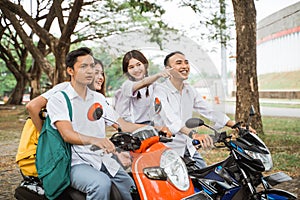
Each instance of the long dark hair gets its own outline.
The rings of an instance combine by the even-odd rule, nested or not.
[[[140,61],[140,62],[144,64],[146,73],[145,76],[148,76],[148,67],[149,63],[145,56],[139,51],[137,50],[131,50],[125,54],[123,58],[122,67],[123,73],[127,75],[130,80],[135,81],[135,78],[131,76],[128,72],[128,69],[129,61],[133,58]]]
[[[102,68],[103,74],[103,82],[100,90],[95,90],[98,92],[99,92],[105,96],[106,92],[106,79],[104,70],[104,66],[102,62],[98,59],[94,58],[95,65],[100,64]]]
[[[132,81],[136,81],[134,77],[131,76],[128,72],[129,61],[133,58],[140,61],[140,62],[144,64],[146,73],[145,72],[145,76],[148,76],[148,67],[149,63],[146,57],[140,51],[136,50],[131,50],[124,55],[122,63],[122,67],[123,73],[127,75],[128,79]],[[141,95],[139,91],[138,90],[137,97],[139,100],[141,97]],[[149,95],[149,91],[147,86],[146,94],[147,98]]]

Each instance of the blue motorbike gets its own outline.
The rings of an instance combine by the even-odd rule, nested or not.
[[[250,132],[247,124],[245,129],[241,127],[241,123],[236,123],[232,128],[238,130],[238,137],[235,139],[230,135],[225,132],[219,132],[203,122],[205,121],[198,118],[191,118],[186,123],[187,128],[195,128],[201,126],[205,126],[214,131],[213,137],[215,146],[228,148],[229,152],[229,156],[224,160],[202,169],[197,169],[191,164],[187,164],[189,174],[193,181],[194,186],[200,190],[206,192],[213,200],[287,200],[298,199],[295,195],[286,191],[272,188],[273,186],[292,179],[287,174],[280,172],[267,176],[263,176],[262,172],[270,171],[273,166],[271,155],[267,147],[261,139],[256,135]],[[255,113],[252,109],[250,116]]]

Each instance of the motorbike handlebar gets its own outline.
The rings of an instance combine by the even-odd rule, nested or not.
[[[231,135],[227,135],[226,132],[226,131],[220,133],[215,131],[215,135],[208,135],[212,138],[214,146],[219,148],[224,147],[219,145],[217,146],[214,144],[218,143],[224,143],[227,138],[231,138],[232,137]],[[194,139],[193,138],[192,143],[196,148],[196,149],[200,149],[202,147],[200,141],[196,139]]]
[[[122,151],[133,151],[137,150],[141,148],[142,142],[143,139],[141,139],[138,137],[136,137],[129,133],[125,132],[118,132],[114,134],[113,134],[110,139],[113,144],[115,145],[118,152]],[[170,142],[174,139],[166,137],[166,135],[164,132],[160,132],[159,135],[160,135],[158,140],[157,138],[157,141],[164,143]],[[90,149],[91,151],[95,151],[102,150],[104,153],[104,151],[97,146],[96,145],[92,145]],[[103,154],[102,152],[101,155]]]
[[[163,143],[171,142],[174,140],[172,138],[162,137],[161,138],[160,136],[159,141]]]

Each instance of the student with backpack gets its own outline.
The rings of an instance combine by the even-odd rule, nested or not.
[[[102,118],[96,121],[89,121],[87,118],[87,109],[98,101],[103,107],[103,115],[109,119],[120,124],[124,131],[133,131],[141,126],[123,121],[114,110],[107,104],[104,96],[87,88],[87,85],[92,82],[94,75],[94,61],[91,52],[88,48],[81,48],[69,53],[67,57],[67,71],[71,77],[71,83],[68,84],[65,90],[71,102],[73,109],[73,121],[71,122],[68,115],[68,110],[66,106],[65,101],[61,99],[63,97],[61,93],[55,93],[49,100],[47,107],[48,113],[51,119],[53,127],[57,128],[66,142],[72,144],[72,156],[71,183],[73,187],[87,194],[87,198],[109,198],[110,188],[112,180],[120,190],[124,199],[131,199],[129,190],[134,183],[128,175],[115,160],[105,155],[105,158],[101,158],[99,155],[89,156],[94,153],[89,150],[90,145],[95,145],[105,150],[107,154],[115,152],[115,147],[105,136],[105,124],[118,126]]]

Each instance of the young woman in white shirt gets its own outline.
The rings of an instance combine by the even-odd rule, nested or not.
[[[155,87],[153,83],[162,77],[166,78],[170,77],[170,69],[166,69],[148,77],[148,69],[149,63],[145,56],[140,51],[136,50],[131,50],[124,55],[122,65],[123,73],[127,76],[128,80],[125,81],[121,87],[116,93],[115,98],[115,109],[121,116],[125,120],[133,123],[148,124],[151,122],[151,114],[150,112],[151,108],[153,99],[151,95],[153,91],[153,87]]]

